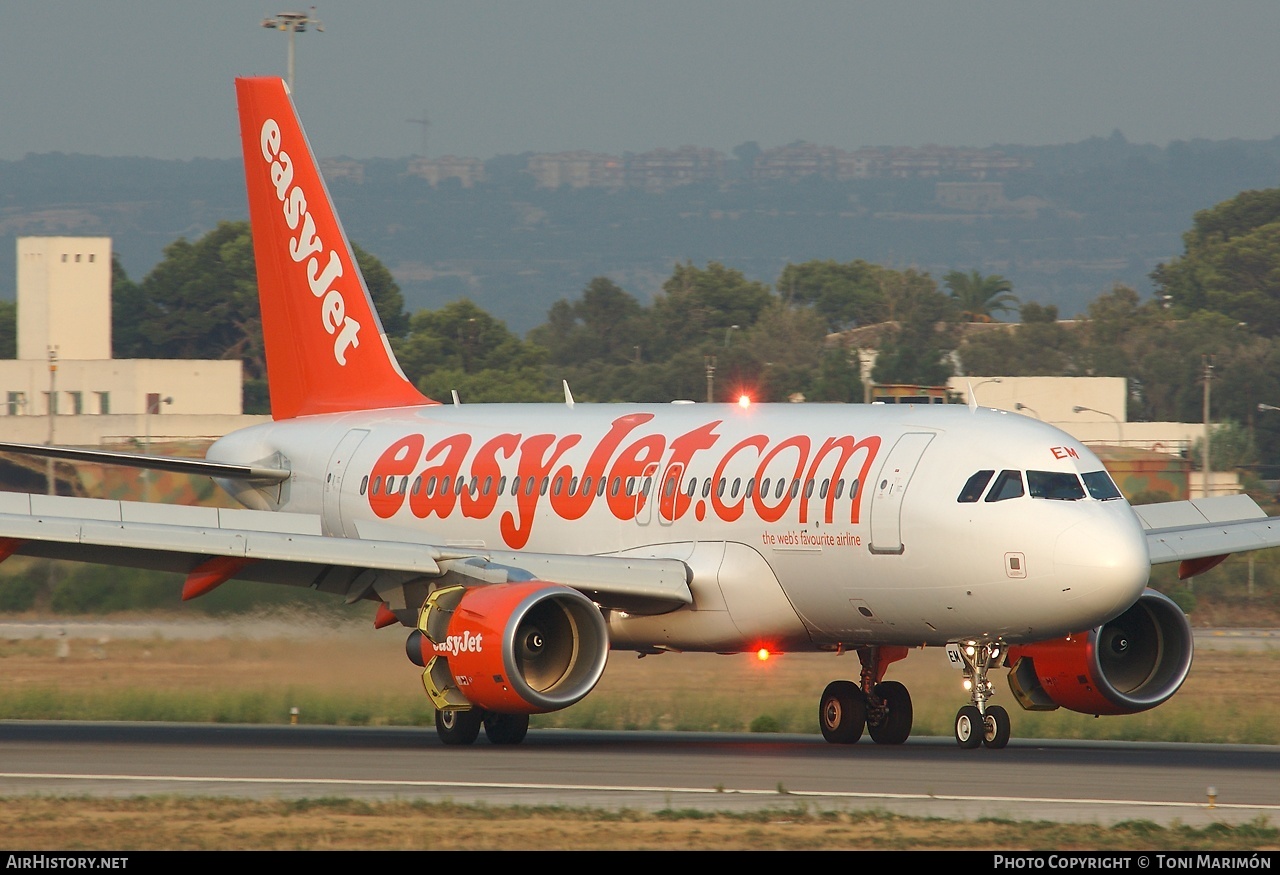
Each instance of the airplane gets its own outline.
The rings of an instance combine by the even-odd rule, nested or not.
[[[916,649],[942,647],[963,675],[969,698],[954,717],[954,737],[960,748],[1004,748],[1012,736],[1010,712],[995,701],[994,674],[1006,668],[1012,697],[1023,709],[1118,715],[1147,711],[1172,697],[1189,674],[1194,650],[1190,621],[1171,599],[1147,586],[1153,564],[1178,562],[1182,578],[1207,571],[1231,553],[1280,545],[1280,526],[1245,495],[1132,507],[1089,447],[1046,422],[975,403],[946,405],[693,403],[646,405],[576,403],[566,383],[563,404],[467,404],[429,400],[403,375],[384,333],[286,86],[280,78],[238,78],[236,85],[273,421],[229,433],[212,444],[203,460],[8,443],[3,451],[180,471],[211,477],[243,507],[231,509],[0,492],[0,553],[161,569],[185,575],[182,598],[195,598],[232,579],[307,587],[356,603],[377,602],[375,626],[407,628],[406,651],[435,710],[438,737],[446,745],[519,744],[532,716],[567,708],[587,697],[602,676],[610,653],[857,653],[859,667],[827,685],[818,699],[818,726],[828,743],[903,744],[913,729],[912,695],[888,670]]]

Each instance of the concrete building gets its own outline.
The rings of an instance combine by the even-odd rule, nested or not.
[[[242,415],[242,362],[214,360],[115,360],[111,354],[111,240],[99,237],[20,237],[17,241],[17,359],[0,360],[0,411],[7,441],[95,447],[128,445],[139,449],[169,442],[198,443],[270,417]]]
[[[1241,491],[1239,476],[1233,471],[1211,471],[1208,475],[1192,465],[1192,448],[1205,437],[1205,423],[1169,422],[1133,422],[1126,420],[1128,381],[1120,377],[1000,377],[966,376],[952,378],[947,386],[953,395],[966,401],[972,397],[979,406],[996,408],[1040,419],[1062,429],[1093,448],[1104,459],[1131,459],[1142,454],[1176,460],[1188,494],[1174,496],[1179,498],[1231,494]]]

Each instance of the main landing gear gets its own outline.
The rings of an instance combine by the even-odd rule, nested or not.
[[[1002,645],[992,643],[951,645],[947,651],[961,661],[972,703],[962,707],[957,713],[954,725],[955,738],[962,748],[971,749],[983,746],[992,749],[1003,749],[1010,739],[1011,723],[1008,712],[1001,706],[987,703],[992,694],[992,686],[987,674],[989,668],[996,666],[1003,653]]]
[[[488,712],[476,707],[463,710],[437,710],[436,715],[436,727],[439,738],[445,745],[469,745],[476,741],[482,726],[490,743],[497,745],[514,745],[523,742],[528,730],[529,718],[528,714],[504,714]]]
[[[862,669],[859,684],[849,681],[835,681],[828,685],[821,698],[819,709],[819,723],[824,738],[832,744],[851,744],[857,742],[865,730],[877,744],[903,744],[910,734],[913,718],[911,698],[905,686],[898,682],[881,680],[888,665],[907,656],[907,648],[895,646],[878,646],[858,649]]]

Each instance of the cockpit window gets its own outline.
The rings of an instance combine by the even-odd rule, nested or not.
[[[1096,500],[1108,500],[1122,497],[1120,492],[1107,472],[1103,471],[1090,472],[1082,475],[1085,485],[1090,495]]]
[[[994,475],[994,470],[987,469],[976,472],[968,479],[957,500],[960,503],[972,503],[978,501],[983,491]]]
[[[1021,472],[1016,470],[1003,470],[999,475],[990,491],[985,498],[985,502],[993,502],[1020,497],[1024,494]]]
[[[1055,472],[1028,470],[1027,475],[1028,490],[1032,498],[1040,498],[1058,500],[1080,500],[1086,497],[1078,476],[1071,472]]]

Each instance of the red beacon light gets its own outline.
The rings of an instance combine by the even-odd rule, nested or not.
[[[751,403],[751,400],[749,396],[745,394],[741,394],[738,400],[738,405],[743,408],[749,407]]]

